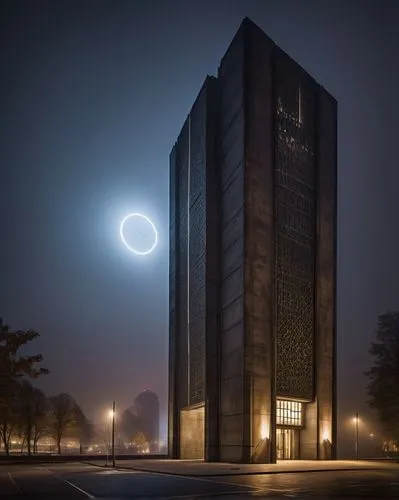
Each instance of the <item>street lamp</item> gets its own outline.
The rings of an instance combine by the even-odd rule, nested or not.
[[[358,460],[359,456],[359,416],[357,411],[355,415],[355,416],[353,419],[353,420],[355,427],[355,460]]]
[[[115,467],[115,401],[113,401],[113,406],[112,410],[109,411],[109,416],[112,420],[112,442],[111,446],[112,458],[112,467]]]

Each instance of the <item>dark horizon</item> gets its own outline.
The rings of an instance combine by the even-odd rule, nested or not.
[[[1,94],[3,98],[2,147],[0,228],[4,243],[0,251],[0,317],[14,329],[34,328],[42,337],[29,346],[29,351],[42,353],[51,374],[37,384],[50,395],[68,391],[91,418],[97,421],[115,398],[120,409],[130,407],[136,395],[148,388],[160,397],[161,422],[166,423],[168,339],[168,264],[169,152],[207,73],[213,74],[243,18],[249,17],[338,100],[338,367],[338,407],[339,437],[353,438],[348,419],[357,411],[364,416],[364,447],[369,431],[378,435],[376,419],[366,405],[364,372],[369,366],[368,348],[381,313],[399,307],[398,263],[399,235],[394,231],[399,204],[396,192],[399,179],[394,135],[399,79],[397,59],[399,7],[388,0],[380,2],[272,1],[189,2],[175,1],[172,7],[159,0],[145,3],[121,0],[116,4],[108,1],[58,3],[47,1],[27,2],[15,0],[3,3],[2,28],[3,41]],[[128,212],[137,210],[150,216],[159,230],[159,245],[153,254],[141,259],[126,252],[119,239],[119,220]]]

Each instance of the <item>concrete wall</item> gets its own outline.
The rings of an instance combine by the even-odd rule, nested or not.
[[[219,318],[220,297],[219,293],[220,271],[220,190],[219,175],[216,158],[218,85],[216,79],[208,77],[207,84],[206,134],[206,163],[207,167],[206,184],[206,201],[207,205],[206,218],[206,317],[205,396],[205,461],[218,461],[220,457],[219,448],[219,380],[220,365]]]
[[[178,379],[176,376],[176,368],[179,364],[177,356],[178,351],[177,344],[178,340],[177,331],[178,312],[177,308],[178,300],[178,282],[177,278],[178,262],[178,253],[179,227],[176,221],[176,216],[178,212],[178,204],[177,193],[179,189],[179,179],[176,174],[177,164],[177,149],[175,145],[170,156],[170,231],[169,270],[169,374],[168,397],[168,453],[170,457],[177,458],[179,453],[179,444],[178,440],[179,432],[179,426]]]
[[[215,107],[212,97],[215,91],[215,79],[207,78],[184,125],[170,157],[170,173],[171,177],[170,198],[170,292],[169,367],[169,455],[177,458],[183,447],[187,452],[187,447],[181,443],[180,410],[204,402],[206,397],[210,404],[207,408],[207,421],[211,425],[206,439],[217,447],[218,433],[217,416],[218,408],[217,371],[217,337],[218,247],[218,226],[212,223],[215,213],[218,192],[214,192],[216,168],[215,161],[215,118],[212,113]],[[206,378],[213,381],[208,386],[210,394],[206,396]]]
[[[243,454],[244,404],[244,263],[244,88],[244,57],[243,30],[241,29],[235,37],[222,61],[219,71],[219,101],[218,166],[220,178],[221,237],[220,246],[221,265],[220,290],[220,413],[219,421],[220,431],[219,439],[220,447],[220,460],[225,461],[238,462],[242,460]]]
[[[186,120],[178,139],[170,155],[170,248],[169,291],[169,387],[168,410],[168,451],[170,457],[178,458],[180,447],[179,441],[180,433],[180,409],[188,404],[188,351],[187,338],[188,334],[187,295],[188,276],[187,271],[188,247],[188,202],[187,198],[188,188],[189,142],[189,121]]]
[[[274,290],[275,286],[274,275],[275,260],[274,249],[274,114],[273,83],[273,44],[260,29],[249,25],[247,34],[246,91],[245,193],[245,284],[244,393],[245,397],[244,418],[245,425],[243,458],[245,462],[269,463],[275,461],[275,410],[274,369]]]
[[[336,354],[335,350],[336,336],[336,244],[337,148],[337,107],[336,102],[324,89],[320,88],[318,98],[318,207],[317,230],[316,285],[316,309],[317,349],[316,353],[317,365],[316,377],[318,410],[318,439],[319,443],[318,458],[323,459],[335,458],[336,446]]]
[[[300,431],[300,459],[307,460],[313,460],[317,459],[318,447],[318,408],[317,401],[310,403],[304,404],[305,412],[305,428]]]

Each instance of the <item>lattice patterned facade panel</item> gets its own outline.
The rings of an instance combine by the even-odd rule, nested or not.
[[[178,301],[177,292],[177,274],[176,265],[178,261],[178,246],[176,243],[178,236],[178,225],[176,222],[176,215],[178,212],[178,201],[177,197],[178,187],[178,177],[176,173],[177,158],[176,145],[172,151],[170,157],[170,227],[169,264],[169,365],[168,396],[168,449],[171,456],[177,456],[177,430],[178,426],[177,409],[177,386],[176,367],[177,363],[176,348],[178,339],[177,328]]]
[[[178,224],[176,224],[176,213],[178,213],[178,206],[176,194],[176,189],[178,185],[178,177],[176,174],[176,148],[174,148],[171,155],[170,160],[170,223],[169,256],[169,323],[170,345],[174,345],[176,337],[177,292],[176,287],[176,263],[178,256],[178,249],[176,244],[176,240],[178,232]],[[175,357],[175,353],[172,351],[171,356]]]
[[[312,400],[314,391],[314,341],[315,279],[314,275],[315,241],[316,177],[314,150],[315,119],[313,89],[311,84],[287,61],[281,58],[277,64],[276,155],[275,195],[276,243],[277,330],[276,334],[277,356],[277,396],[289,397]]]
[[[178,243],[179,248],[178,273],[178,291],[177,295],[179,303],[178,306],[178,346],[179,352],[178,356],[179,360],[177,377],[179,378],[178,389],[179,387],[179,399],[180,407],[182,408],[188,405],[188,380],[187,376],[188,366],[188,278],[188,183],[189,163],[188,159],[189,147],[189,125],[187,120],[177,143],[178,151],[178,167],[179,185],[178,202],[179,212],[177,218],[177,223],[179,224]]]
[[[189,404],[192,405],[204,402],[205,397],[205,330],[206,258],[206,159],[205,155],[206,147],[205,139],[206,93],[203,92],[194,107],[190,119],[190,186],[189,241]]]
[[[190,314],[189,333],[189,337],[190,347],[189,351],[190,387],[190,404],[197,404],[204,401],[205,377],[205,293],[206,289],[205,284],[205,207],[204,192],[198,198],[195,204],[190,211],[190,268],[189,299]]]

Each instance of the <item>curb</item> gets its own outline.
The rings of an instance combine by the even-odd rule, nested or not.
[[[151,474],[165,475],[170,476],[192,478],[190,479],[201,478],[206,478],[210,479],[214,477],[244,476],[263,475],[290,474],[295,474],[324,472],[349,472],[371,470],[379,470],[379,468],[368,467],[354,468],[324,469],[298,470],[292,470],[286,471],[282,470],[272,471],[255,471],[231,473],[201,474],[188,474],[165,471],[161,471],[151,470],[133,467],[127,467],[116,465],[115,470],[133,471]],[[100,465],[87,462],[81,462],[93,466],[106,469],[111,468],[105,465]]]

